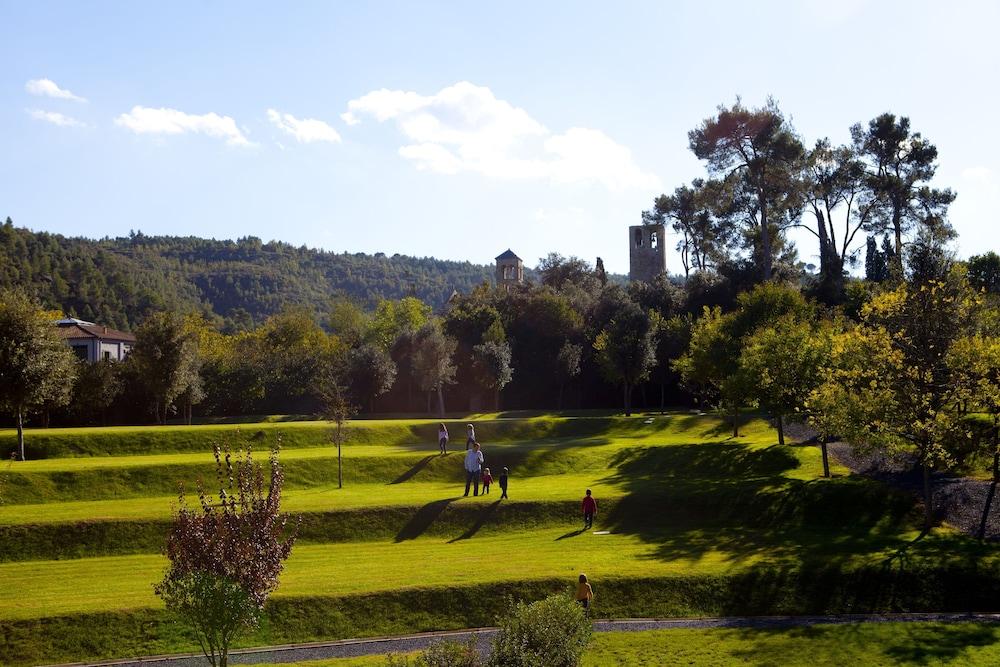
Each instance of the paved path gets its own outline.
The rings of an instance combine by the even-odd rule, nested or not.
[[[487,652],[492,638],[496,631],[495,627],[417,634],[403,636],[348,640],[246,649],[230,652],[230,664],[286,663],[328,658],[349,657],[418,651],[436,642],[447,640],[465,642],[474,636],[481,652]],[[917,613],[913,614],[858,614],[852,615],[717,617],[674,619],[616,619],[595,621],[594,630],[598,632],[613,632],[685,628],[776,628],[864,622],[977,622],[1000,623],[1000,614],[974,613]],[[94,663],[74,663],[73,667],[89,665],[132,667],[205,667],[207,660],[198,653],[173,656],[161,656]]]

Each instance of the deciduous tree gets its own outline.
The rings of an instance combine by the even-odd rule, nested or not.
[[[17,290],[0,290],[0,407],[14,415],[17,432],[17,451],[20,459],[25,461],[25,451],[23,427],[26,414],[44,404],[62,405],[68,402],[77,370],[73,353],[59,336],[53,321],[24,292]]]

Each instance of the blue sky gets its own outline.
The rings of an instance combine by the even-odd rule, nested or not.
[[[952,212],[963,256],[998,246],[997,202],[1000,197],[1000,134],[992,127],[1000,101],[1000,2],[945,2],[504,2],[86,3],[0,0],[0,92],[0,215],[32,229],[95,237],[142,232],[227,238],[251,235],[339,251],[400,253],[487,262],[509,246],[531,265],[550,250],[604,261],[610,271],[627,272],[627,230],[657,195],[704,173],[687,148],[686,132],[737,95],[755,106],[773,94],[808,144],[823,136],[846,142],[850,125],[889,110],[905,116],[940,149],[939,184],[959,191]],[[812,262],[816,253],[811,237],[798,235],[801,259]]]

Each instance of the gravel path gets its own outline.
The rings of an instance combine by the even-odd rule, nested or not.
[[[972,536],[977,535],[991,484],[987,481],[935,472],[931,478],[934,509],[937,518]],[[831,456],[854,473],[867,476],[913,493],[922,503],[923,495],[923,485],[921,471],[912,455],[890,458],[876,454],[858,455],[849,443],[839,441],[828,443],[828,449]],[[985,532],[986,540],[1000,541],[1000,487],[992,501]],[[814,442],[815,433],[802,424],[787,424],[786,435],[793,439],[808,444]]]
[[[447,640],[463,642],[475,637],[479,651],[486,655],[496,628],[479,628],[466,630],[417,634],[405,636],[361,639],[248,649],[231,652],[230,664],[286,663],[331,658],[411,652],[424,649],[434,643]],[[722,617],[675,619],[615,619],[594,621],[595,632],[619,632],[687,628],[772,628],[803,627],[824,624],[904,622],[965,622],[1000,623],[1000,614],[938,613],[896,614],[802,616]],[[208,663],[202,655],[162,656],[95,663],[77,663],[61,667],[79,667],[83,665],[134,667],[205,667]]]

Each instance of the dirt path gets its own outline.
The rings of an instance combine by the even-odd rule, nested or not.
[[[404,636],[361,639],[248,649],[232,652],[229,657],[232,664],[287,663],[318,659],[413,652],[424,649],[434,643],[448,640],[462,642],[474,637],[481,652],[487,653],[496,628],[477,628],[456,631],[414,634]],[[694,628],[773,628],[804,627],[822,624],[909,622],[965,622],[1000,623],[1000,614],[925,613],[921,614],[893,614],[802,616],[726,617],[674,619],[616,619],[594,621],[595,632],[621,632],[663,629]],[[110,667],[203,667],[209,663],[202,655],[162,656],[95,663],[74,663],[72,667],[87,665]]]

